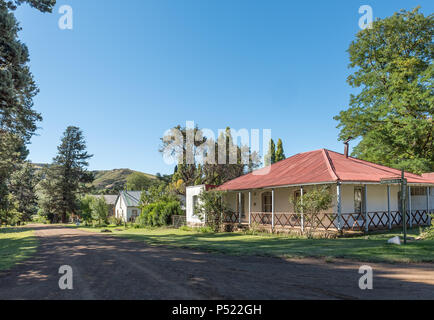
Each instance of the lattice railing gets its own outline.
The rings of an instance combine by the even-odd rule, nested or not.
[[[377,230],[386,229],[393,227],[402,226],[402,214],[398,211],[383,211],[360,213],[342,213],[339,221],[338,214],[332,213],[321,213],[317,215],[304,214],[302,224],[302,215],[297,213],[274,213],[274,224],[276,227],[309,228],[316,228],[328,230],[331,229],[338,229],[340,223],[341,229],[358,231],[363,230]],[[406,221],[408,226],[420,226],[427,225],[429,221],[427,210],[413,210],[410,214],[407,210],[406,215]],[[267,225],[272,226],[272,213],[256,212],[252,212],[250,218],[252,224]],[[239,223],[239,213],[229,213],[224,215],[224,223]],[[365,227],[368,223],[368,228]]]

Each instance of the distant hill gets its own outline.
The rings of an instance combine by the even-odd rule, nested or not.
[[[92,185],[95,187],[96,191],[101,192],[103,191],[116,193],[116,192],[124,189],[126,184],[127,177],[132,173],[137,172],[130,169],[115,169],[113,170],[101,170],[93,171],[94,175],[95,175],[95,179]],[[147,176],[152,179],[156,179],[156,176],[149,174],[143,173]]]
[[[125,188],[127,177],[134,172],[139,172],[129,169],[115,169],[111,170],[97,170],[93,171],[95,179],[92,185],[97,193],[116,194],[121,190],[124,190]],[[33,163],[36,170],[41,170],[45,167],[50,166],[47,164],[37,163]],[[157,177],[152,174],[142,173],[152,179],[157,179]]]

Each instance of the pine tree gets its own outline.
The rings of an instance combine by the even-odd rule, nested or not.
[[[275,162],[278,162],[283,160],[287,158],[286,157],[284,153],[282,140],[280,139],[279,138],[277,145],[277,147],[275,155]]]
[[[93,181],[93,175],[85,169],[88,165],[87,160],[93,157],[86,152],[86,145],[82,131],[77,127],[70,126],[66,129],[60,145],[58,148],[58,155],[53,159],[53,163],[48,170],[46,180],[50,180],[42,183],[42,187],[47,198],[50,209],[53,210],[55,215],[60,214],[61,222],[66,223],[69,212],[75,214],[79,208],[78,195],[85,193],[88,189],[87,185]]]
[[[272,138],[270,141],[267,155],[265,159],[265,166],[268,166],[275,163],[276,161],[276,147],[274,142]]]
[[[25,221],[30,221],[32,216],[37,213],[37,197],[35,193],[35,189],[38,182],[38,179],[34,168],[32,164],[25,162],[20,169],[12,174],[9,183],[9,190],[14,199],[18,205],[18,210],[22,215],[22,219]]]

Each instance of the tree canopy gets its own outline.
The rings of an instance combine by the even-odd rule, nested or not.
[[[434,171],[434,129],[433,124],[434,102],[434,69],[432,62],[434,55],[434,14],[424,16],[417,8],[409,12],[404,10],[387,18],[375,21],[372,27],[359,32],[348,50],[351,62],[349,67],[355,70],[348,78],[348,83],[360,92],[356,95],[351,95],[349,108],[334,118],[339,121],[340,141],[350,138],[361,138],[361,142],[353,149],[353,155],[366,160],[418,173]]]

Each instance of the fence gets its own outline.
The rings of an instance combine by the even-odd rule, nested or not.
[[[179,228],[183,226],[187,225],[186,216],[183,216],[175,215],[173,216],[172,217],[172,226],[176,228]]]
[[[339,229],[339,224],[343,230],[352,230],[357,231],[389,229],[396,227],[402,226],[403,221],[401,212],[397,211],[378,211],[358,214],[354,213],[343,213],[340,217],[335,213],[321,213],[317,215],[290,213],[274,213],[274,227],[304,228],[315,228],[327,230],[334,229]],[[406,211],[406,222],[408,227],[419,226],[426,226],[430,223],[429,215],[427,210],[415,210],[410,212]],[[250,215],[250,223],[255,224],[273,226],[273,213],[253,212]],[[235,213],[229,213],[224,215],[223,222],[235,224],[240,222],[239,214]],[[245,217],[240,220],[242,224],[248,223],[248,218]],[[434,215],[434,210],[429,213]]]

